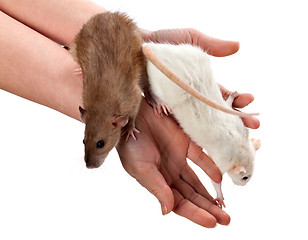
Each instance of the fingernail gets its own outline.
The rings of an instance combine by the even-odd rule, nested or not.
[[[167,211],[167,207],[163,202],[161,205],[162,214],[165,215],[166,215],[168,210]]]

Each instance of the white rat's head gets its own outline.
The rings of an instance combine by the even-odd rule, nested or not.
[[[229,169],[228,173],[232,180],[236,185],[244,186],[251,178],[253,173],[254,165],[255,152],[259,149],[261,145],[261,141],[259,140],[251,139],[248,148],[244,147],[239,147],[234,155],[236,159],[232,159],[232,162],[235,162],[233,166]]]

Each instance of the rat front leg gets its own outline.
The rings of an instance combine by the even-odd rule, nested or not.
[[[239,93],[236,91],[232,92],[230,92],[230,94],[228,98],[226,100],[227,104],[230,105],[231,108],[233,104],[235,98],[239,96]]]
[[[130,140],[129,139],[129,137],[131,137],[135,140],[137,140],[136,135],[135,137],[135,133],[140,133],[140,132],[135,126],[135,119],[130,118],[129,121],[122,134],[122,136],[126,134],[127,134],[126,141]]]
[[[221,207],[225,207],[223,194],[222,193],[221,187],[221,183],[216,183],[212,181],[212,183],[214,187],[217,194],[217,195],[216,199],[214,199],[218,206],[218,207],[223,208]]]
[[[166,103],[165,103],[155,95],[153,94],[148,91],[146,92],[145,93],[145,97],[147,101],[153,108],[155,115],[159,117],[162,117],[163,112],[164,113],[168,116],[170,114],[172,114],[172,110],[168,107]]]

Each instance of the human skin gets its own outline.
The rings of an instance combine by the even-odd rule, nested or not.
[[[78,120],[79,116],[78,106],[82,104],[82,81],[74,75],[74,69],[79,67],[73,60],[69,53],[56,43],[60,43],[69,46],[83,24],[92,16],[97,13],[106,11],[105,9],[89,1],[79,0],[68,0],[56,1],[42,0],[38,1],[28,0],[19,1],[15,0],[1,0],[0,5],[0,21],[3,25],[0,29],[0,88],[43,105],[47,106]],[[230,216],[213,204],[213,199],[208,193],[186,161],[186,156],[200,166],[209,177],[216,182],[220,182],[222,177],[218,169],[211,159],[183,133],[175,121],[170,117],[157,118],[153,114],[151,107],[143,100],[136,122],[136,127],[141,131],[136,142],[131,139],[127,142],[121,141],[117,148],[122,163],[127,172],[154,195],[161,203],[163,215],[172,211],[191,220],[196,223],[206,227],[214,227],[217,223],[226,225],[230,222]],[[163,30],[152,32],[140,29],[145,41],[163,42],[167,40],[172,43],[191,43],[199,46],[214,56],[225,56],[235,53],[240,46],[237,42],[217,40],[192,29]],[[234,102],[234,107],[244,107],[254,100],[251,94],[241,94]],[[259,121],[255,118],[243,118],[245,126],[256,129],[259,125]],[[221,86],[223,96],[228,95],[228,91]]]

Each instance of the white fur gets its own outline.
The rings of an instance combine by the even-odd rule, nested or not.
[[[245,176],[251,177],[253,170],[255,151],[249,139],[249,134],[247,129],[239,117],[219,111],[201,102],[186,92],[175,84],[162,73],[149,61],[147,68],[152,94],[167,105],[171,110],[183,129],[191,138],[198,145],[204,148],[216,164],[223,174],[227,171],[235,184],[244,185],[247,181],[242,181],[243,172],[236,174],[232,172],[233,167],[237,165],[241,165],[245,167],[246,171]],[[180,45],[162,44],[146,43],[155,53],[162,62],[169,67],[172,72],[206,97],[220,105],[231,108],[222,97],[218,84],[214,81],[211,69],[208,55],[199,48],[189,45]]]

